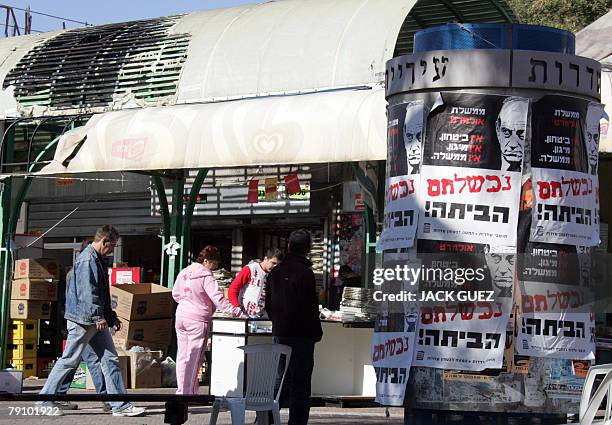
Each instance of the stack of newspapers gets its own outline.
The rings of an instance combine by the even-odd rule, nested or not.
[[[340,309],[343,321],[360,321],[358,320],[369,321],[374,320],[376,313],[376,309],[373,298],[373,291],[369,289],[349,287],[345,287],[343,290],[342,300],[340,304]]]
[[[225,289],[229,287],[232,282],[234,277],[232,273],[222,268],[213,271],[213,276],[217,281],[220,288]]]

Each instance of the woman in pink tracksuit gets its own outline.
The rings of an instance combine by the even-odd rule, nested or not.
[[[241,309],[232,306],[229,300],[225,298],[212,274],[212,270],[217,268],[220,258],[218,248],[211,246],[206,246],[200,253],[196,262],[187,267],[180,272],[177,278],[172,292],[174,300],[178,303],[175,325],[178,345],[176,371],[178,388],[176,394],[198,394],[198,371],[203,362],[204,346],[208,333],[210,319],[218,308],[237,317],[242,317]]]

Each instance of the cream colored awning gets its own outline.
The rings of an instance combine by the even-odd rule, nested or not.
[[[267,97],[214,103],[194,104],[117,111],[95,115],[82,127],[72,130],[61,137],[52,162],[36,174],[75,173],[128,170],[147,170],[221,167],[376,160],[384,160],[386,156],[386,128],[384,88],[349,89],[300,95]]]

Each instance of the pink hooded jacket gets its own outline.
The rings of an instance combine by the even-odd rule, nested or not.
[[[240,317],[243,315],[239,307],[234,307],[227,298],[225,298],[212,274],[210,270],[199,263],[194,263],[181,271],[177,277],[172,293],[174,300],[179,304],[175,315],[185,318],[198,321],[209,321],[216,310],[218,308],[225,312],[230,313],[235,317]]]

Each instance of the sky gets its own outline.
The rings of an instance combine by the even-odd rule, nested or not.
[[[127,21],[164,16],[199,10],[229,7],[251,3],[259,3],[264,0],[100,0],[96,1],[88,0],[4,0],[0,4],[25,9],[28,5],[33,12],[40,12],[91,24],[101,24]],[[39,15],[32,14],[32,30],[47,31],[61,29],[63,21]],[[20,10],[15,10],[18,26],[23,27],[24,23],[24,12]],[[80,27],[84,25],[66,21],[66,28]],[[0,22],[4,23],[6,15],[5,10],[0,9]]]

